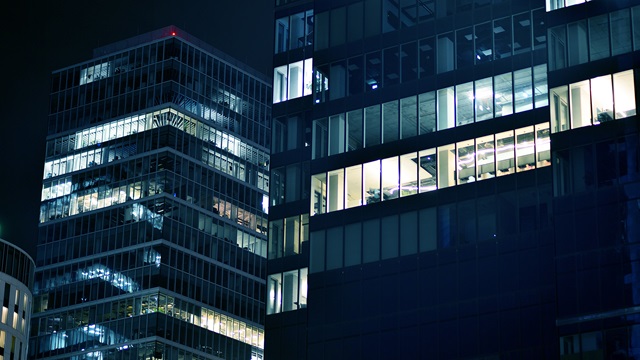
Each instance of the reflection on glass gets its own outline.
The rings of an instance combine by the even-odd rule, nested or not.
[[[399,197],[399,178],[398,157],[394,156],[395,157],[387,158],[382,160],[382,167],[381,171],[382,177],[382,194],[383,192],[382,200],[386,200],[395,199]]]
[[[501,176],[514,173],[515,172],[514,151],[514,138],[513,131],[507,131],[502,133],[496,134],[496,153],[498,176]]]
[[[609,41],[609,33],[608,14],[604,14],[589,19],[590,60],[592,61],[608,57],[610,56]]]
[[[535,153],[534,130],[533,126],[527,127],[515,130],[516,144],[517,171],[520,172],[535,169]]]
[[[475,27],[475,60],[476,64],[491,61],[494,55],[493,50],[492,42],[493,28],[491,23],[488,22],[483,24],[477,25]]]
[[[364,188],[365,204],[369,204],[379,202],[381,201],[380,182],[380,161],[376,159],[376,161],[365,163],[363,167],[363,182]]]
[[[418,163],[417,152],[406,154],[400,156],[400,197],[416,194],[418,191]]]
[[[495,177],[495,152],[494,135],[487,135],[489,136],[481,137],[476,139],[476,152],[477,172],[478,180],[481,180]]]
[[[457,126],[468,124],[473,122],[474,118],[473,108],[474,108],[473,102],[474,98],[473,93],[473,82],[469,82],[464,84],[458,85],[456,87],[456,110]]]
[[[356,207],[362,205],[362,166],[360,165],[350,167],[346,168],[346,195],[347,193],[346,202],[346,208]]]
[[[593,114],[594,124],[613,120],[613,92],[612,88],[611,75],[605,75],[591,80],[592,112]]]
[[[475,95],[476,117],[476,121],[480,121],[490,119],[493,117],[493,89],[492,80],[494,80],[491,77],[475,81]]]
[[[474,182],[476,180],[475,173],[475,154],[474,139],[457,143],[457,162],[458,184],[462,184],[470,182]]]
[[[589,91],[589,81],[586,80],[581,82],[572,84],[570,86],[570,92],[571,96],[570,100],[571,120],[571,128],[574,129],[580,127],[591,125],[591,109]]]
[[[419,151],[420,166],[419,169],[419,180],[420,186],[419,193],[430,191],[437,189],[437,178],[436,155],[436,149],[434,148]]]
[[[438,188],[443,188],[455,185],[456,173],[456,163],[455,144],[450,144],[444,146],[438,147],[438,159],[437,157],[438,165]]]
[[[494,20],[493,28],[493,32],[495,45],[495,59],[499,59],[504,58],[511,56],[512,46],[511,17],[505,17],[505,18]]]

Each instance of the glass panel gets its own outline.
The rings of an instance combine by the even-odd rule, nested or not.
[[[597,16],[589,19],[590,55],[590,60],[592,61],[608,57],[610,56],[609,49],[609,33],[608,14]]]
[[[633,70],[628,70],[628,71],[617,73],[613,75],[615,103],[615,118],[618,119],[636,115],[635,94]]]
[[[551,165],[550,158],[551,158],[550,151],[550,137],[549,124],[545,122],[546,123],[539,124],[535,126],[536,138],[537,165],[539,167],[547,166]]]
[[[361,263],[362,231],[360,222],[352,224],[345,225],[345,266],[357,265]]]
[[[346,184],[346,208],[356,207],[362,205],[362,166],[360,165],[350,167],[346,168],[346,177],[347,175]]]
[[[365,147],[368,147],[380,144],[380,135],[381,131],[380,116],[380,105],[374,105],[369,107],[365,108]]]
[[[332,47],[344,44],[346,37],[346,7],[339,7],[331,10],[330,25],[330,46]]]
[[[605,75],[591,80],[592,115],[593,113],[594,124],[613,120],[614,116],[613,111],[613,100],[612,79],[611,75]]]
[[[456,163],[455,144],[451,144],[443,146],[437,148],[438,152],[438,172],[437,176],[438,182],[438,188],[443,188],[455,185],[456,173]]]
[[[571,128],[574,129],[579,127],[591,125],[591,110],[589,88],[589,81],[586,80],[581,82],[572,84],[570,86],[571,100],[570,104],[571,116]]]
[[[308,270],[307,268],[304,268],[300,269],[300,274],[299,297],[299,308],[306,308],[307,302],[308,284],[307,280],[308,276]]]
[[[543,8],[532,11],[533,33],[534,49],[538,49],[546,47],[547,43],[547,33],[546,14]]]
[[[290,311],[298,309],[298,289],[299,283],[298,274],[298,270],[294,270],[283,273],[283,311]]]
[[[435,74],[436,59],[435,54],[435,38],[432,37],[430,38],[420,40],[419,45],[419,78],[425,78]]]
[[[567,130],[569,129],[569,125],[568,121],[569,117],[568,104],[568,86],[561,86],[551,90],[550,98],[551,102],[550,110],[551,112],[551,128],[554,133]]]
[[[495,177],[495,152],[494,135],[490,135],[476,139],[476,158],[478,180],[481,180]]]
[[[340,210],[344,209],[344,169],[340,169],[338,170],[330,171],[328,174],[328,212]]]
[[[530,13],[526,12],[518,15],[514,15],[513,20],[514,38],[513,45],[513,49],[516,54],[525,52],[530,51],[531,47],[531,42],[532,36],[531,31],[532,25],[531,27]]]
[[[388,143],[393,141],[397,141],[399,137],[399,123],[398,104],[398,100],[393,101],[382,104],[383,108],[383,143]]]
[[[360,40],[363,38],[363,2],[358,2],[348,6],[347,13],[348,18],[347,23],[347,41],[350,42]]]
[[[351,111],[347,113],[347,124],[348,144],[347,151],[353,151],[362,148],[363,142],[362,122],[363,120],[362,109],[356,109],[358,110]]]
[[[325,251],[325,233],[324,229],[319,231],[311,232],[310,247],[310,252],[309,271],[312,273],[322,271],[324,271]]]
[[[438,90],[437,108],[438,124],[438,130],[442,130],[454,127],[455,123],[455,110],[454,91],[454,87],[449,87],[442,89]]]
[[[303,96],[303,61],[298,61],[300,62],[293,63],[289,65],[289,94],[288,99],[292,99],[297,98]],[[332,71],[332,80],[333,78],[333,69]]]
[[[399,11],[398,0],[382,0],[382,10],[383,18],[382,29],[383,33],[399,30],[400,26],[400,16]]]
[[[458,184],[462,184],[470,182],[474,182],[476,178],[475,169],[475,157],[476,159],[475,151],[474,140],[469,140],[457,143],[457,164],[458,180]]]
[[[480,121],[489,119],[493,118],[493,81],[493,77],[483,79],[475,81],[475,94],[476,116],[476,121]]]
[[[549,58],[549,70],[557,70],[566,67],[566,48],[567,50],[566,41],[566,29],[564,25],[549,29],[549,33],[550,45],[548,54]]]
[[[611,34],[612,55],[616,55],[626,53],[631,51],[631,25],[629,9],[624,9],[610,13]]]
[[[311,95],[312,93],[313,75],[313,60],[314,59],[311,58],[304,60],[304,90],[303,96]]]
[[[494,85],[495,107],[495,117],[505,116],[513,113],[513,100],[512,79],[512,75],[513,74],[509,73],[494,76]]]
[[[640,49],[640,6],[636,6],[632,8],[632,17],[633,37],[633,49],[636,50]]]
[[[418,211],[410,211],[412,212],[407,212],[400,215],[400,256],[408,255],[417,253],[418,243]]]
[[[399,197],[399,168],[398,157],[395,156],[390,158],[384,159],[382,161],[382,167],[381,171],[382,177],[382,201],[386,200],[395,199]]]
[[[348,61],[348,90],[349,95],[352,95],[362,93],[364,90],[363,86],[364,84],[364,71],[363,56],[357,56],[359,57],[350,58]]]
[[[431,191],[437,189],[436,151],[435,147],[430,149],[419,151],[420,166],[418,171],[420,185],[419,192],[421,193]]]
[[[587,31],[586,20],[581,21],[568,24],[567,32],[568,42],[568,54],[569,66],[585,63],[588,61],[587,47]]]
[[[513,131],[507,131],[502,133],[496,134],[496,155],[498,172],[498,176],[500,176],[515,173],[514,150],[514,136]]]
[[[322,214],[326,212],[326,173],[321,174],[313,175],[311,181],[312,200],[311,201],[311,215]]]
[[[401,112],[401,138],[404,139],[418,135],[417,134],[417,105],[416,96],[411,96],[400,100]]]
[[[437,53],[437,67],[438,73],[443,73],[454,69],[454,37],[452,32],[438,36]]]
[[[420,210],[419,217],[419,242],[420,252],[428,251],[436,249],[437,227],[436,216],[436,208],[428,208]]]
[[[283,245],[284,241],[283,236],[284,236],[283,225],[283,220],[281,219],[269,223],[269,236],[268,259],[274,259],[279,258],[283,256]]]
[[[383,217],[381,223],[381,238],[382,242],[381,247],[381,259],[386,259],[393,258],[398,256],[399,234],[399,228],[398,215],[393,215],[391,216]]]
[[[285,228],[284,247],[284,256],[289,256],[301,253],[300,252],[300,216],[293,216],[285,219],[284,224]]]
[[[329,92],[329,96],[331,100],[338,99],[344,97],[346,92],[346,76],[347,78],[346,69],[346,61],[342,61],[335,63],[331,64],[330,69],[330,73],[331,87]],[[291,95],[290,98],[294,98]]]
[[[384,86],[388,86],[398,84],[400,81],[400,66],[399,47],[395,47],[389,48],[384,50]]]
[[[288,24],[289,18],[286,17],[276,20],[275,39],[274,38],[275,44],[275,54],[282,52],[287,51],[287,47],[289,34],[289,22]]]
[[[327,156],[328,144],[328,121],[326,117],[322,119],[314,120],[313,123],[313,137],[312,158],[314,159],[321,158]]]
[[[420,130],[420,134],[424,134],[436,131],[436,110],[435,91],[430,91],[432,92],[424,93],[419,95],[419,114]]]
[[[274,69],[273,95],[273,103],[276,103],[287,100],[287,85],[288,81],[287,76],[287,66],[283,65]]]
[[[369,204],[379,202],[381,201],[380,184],[380,162],[381,161],[377,160],[372,162],[363,164],[363,182],[364,190],[365,204]]]
[[[401,64],[402,78],[402,82],[407,82],[418,78],[418,51],[417,42],[410,42],[412,43],[405,44],[401,46],[401,56],[402,60]]]
[[[533,108],[532,78],[531,68],[528,68],[520,70],[514,72],[514,88],[515,110],[516,113],[529,110]]]
[[[535,169],[535,151],[534,130],[533,126],[527,127],[515,130],[516,142],[517,171],[520,172]]]
[[[345,132],[345,125],[344,114],[340,114],[329,117],[329,156],[337,154],[344,152]]]
[[[274,274],[269,276],[268,283],[268,295],[267,310],[267,314],[273,314],[281,312],[282,298],[282,285],[281,274]]]
[[[418,193],[418,159],[417,157],[418,153],[408,153],[410,154],[400,155],[400,197],[416,194]]]
[[[456,87],[456,110],[457,126],[459,126],[471,123],[474,121],[473,100],[474,100],[473,93],[473,82],[469,82],[464,84],[458,85]]]
[[[315,15],[315,33],[314,46],[315,50],[326,49],[329,44],[329,12],[324,12]]]
[[[290,16],[290,27],[291,31],[290,42],[290,49],[295,49],[300,47],[304,47],[306,42],[305,39],[305,25],[304,12],[301,12]]]
[[[493,33],[495,44],[495,59],[499,59],[504,58],[511,56],[512,50],[512,40],[511,21],[511,17],[506,17],[501,19],[495,20],[493,26]]]
[[[343,226],[328,229],[326,243],[327,247],[326,252],[326,269],[329,270],[339,268],[343,266]]]
[[[457,64],[457,68],[462,68],[470,66],[474,64],[474,35],[471,27],[470,27],[456,31],[457,49],[456,56]]]
[[[492,23],[488,22],[483,24],[477,25],[475,27],[475,60],[476,64],[486,62],[492,60],[494,55],[493,52],[493,41],[492,37],[493,31]]]
[[[533,68],[534,80],[533,88],[534,92],[534,100],[536,108],[543,107],[548,105],[548,96],[547,73],[547,64],[541,64],[543,65],[538,65]]]
[[[366,91],[371,91],[375,90],[382,85],[382,56],[380,51],[376,51],[366,55]]]
[[[363,222],[363,263],[367,263],[380,260],[380,222],[378,218],[374,219]]]

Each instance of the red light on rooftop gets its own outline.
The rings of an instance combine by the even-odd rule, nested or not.
[[[174,31],[172,31],[171,34],[172,36],[176,36],[176,32]]]

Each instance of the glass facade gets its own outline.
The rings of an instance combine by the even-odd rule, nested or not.
[[[52,73],[51,107],[43,178],[36,274],[34,284],[34,312],[29,349],[30,358],[109,359],[263,358],[269,189],[269,156],[272,91],[266,77],[243,65],[229,61],[227,56],[176,28],[170,27],[96,50],[96,59]]]
[[[267,356],[285,359],[423,358],[444,359],[607,359],[639,357],[637,277],[638,199],[637,58],[640,2],[572,1],[447,0],[425,1],[370,0],[345,2],[300,2],[295,6],[276,1],[275,19],[291,21],[291,15],[314,12],[314,41],[303,48],[275,48],[274,70],[313,57],[313,94],[274,104],[274,123],[272,177],[286,180],[272,184],[269,224],[268,287],[265,347]],[[287,194],[292,181],[296,193],[302,188],[302,196]],[[302,273],[306,274],[304,306],[302,302]],[[289,175],[289,168],[303,169]]]

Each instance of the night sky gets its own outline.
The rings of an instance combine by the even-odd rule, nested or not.
[[[265,74],[270,74],[273,37],[273,0],[153,1],[144,0],[84,1],[72,0],[45,2],[28,0],[4,6],[0,16],[3,24],[3,50],[0,62],[2,72],[2,105],[4,113],[0,120],[0,237],[25,249],[35,258],[39,208],[51,71],[92,59],[92,49],[173,24]]]

